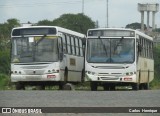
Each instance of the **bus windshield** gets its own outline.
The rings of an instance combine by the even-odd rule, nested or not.
[[[134,43],[135,43],[133,38],[109,38],[111,39],[105,38],[89,38],[87,44],[87,56],[86,58],[88,62],[93,63],[133,63],[135,58],[135,50]]]
[[[58,60],[57,40],[55,37],[49,37],[43,36],[41,37],[22,37],[12,38],[12,56],[11,61],[15,63],[20,63],[37,62],[54,62]]]

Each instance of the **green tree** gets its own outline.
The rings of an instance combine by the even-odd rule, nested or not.
[[[87,16],[81,13],[77,14],[64,14],[59,17],[60,18],[55,19],[52,21],[45,20],[41,21],[38,22],[38,25],[51,25],[58,26],[69,29],[85,34],[86,34],[87,30],[90,28],[95,28],[95,22],[91,20],[92,19]]]
[[[53,25],[53,21],[50,21],[46,19],[41,21],[40,21],[36,24],[39,25],[48,25],[52,26]]]
[[[3,48],[3,50],[7,48],[9,44],[8,44],[10,40],[10,37],[12,28],[19,26],[20,26],[19,20],[12,18],[14,19],[8,19],[7,22],[3,23],[5,24],[0,24],[0,50],[2,50]]]
[[[156,45],[158,46],[154,47],[154,77],[155,77],[153,81],[151,82],[151,86],[156,89],[159,89],[160,87],[160,75],[159,77],[160,73],[160,45]]]
[[[3,23],[5,24],[0,24],[0,73],[9,74],[10,66],[10,40],[11,32],[12,28],[19,26],[20,26],[20,24],[18,20],[16,19],[8,19],[7,22]]]
[[[136,23],[133,23],[126,25],[126,28],[136,29],[134,30],[138,29],[141,29],[141,23],[134,22]],[[146,29],[146,25],[144,23],[144,29]]]

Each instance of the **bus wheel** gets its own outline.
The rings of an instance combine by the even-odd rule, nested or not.
[[[135,83],[132,85],[132,90],[139,90],[139,84]]]
[[[68,69],[66,67],[64,74],[64,83],[66,84],[68,80]]]
[[[85,74],[84,68],[81,73],[81,82],[82,82],[86,81],[84,80]]]
[[[64,81],[61,81],[59,84],[59,89],[61,90],[65,90],[66,87],[67,89],[68,91],[68,88],[70,88],[68,85],[66,86],[65,86],[67,83],[68,79],[68,70],[69,69],[65,68],[64,77]],[[72,89],[70,89],[70,90],[71,90]]]
[[[149,83],[144,83],[143,86],[145,90],[148,90],[149,88]]]
[[[75,87],[70,83],[68,83],[63,86],[63,90],[75,90]]]
[[[16,90],[25,90],[25,87],[23,83],[17,82],[16,85]]]
[[[92,82],[90,83],[91,91],[97,91],[97,82]]]
[[[143,84],[140,84],[139,86],[139,90],[142,90],[144,88]]]

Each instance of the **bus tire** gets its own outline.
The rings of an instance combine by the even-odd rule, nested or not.
[[[85,74],[85,72],[83,68],[81,75],[81,82],[82,82],[86,81],[84,80]]]
[[[97,85],[98,87],[97,82],[92,82],[90,83],[91,91],[97,91]]]
[[[22,83],[18,82],[15,84],[16,90],[25,90],[25,85]]]
[[[64,77],[64,83],[66,84],[68,80],[68,70],[69,69],[65,68]]]
[[[132,85],[132,90],[137,90],[135,91],[139,90],[139,84],[135,83],[133,84]]]
[[[64,77],[64,81],[61,81],[59,84],[59,90],[64,90],[65,88],[66,83],[67,85],[68,79],[68,70],[69,69],[65,68]]]
[[[139,90],[143,90],[144,86],[143,83],[139,85]]]
[[[145,83],[143,84],[144,90],[149,90],[149,83]]]
[[[63,90],[75,90],[75,89],[74,85],[70,83],[66,83],[63,87]]]

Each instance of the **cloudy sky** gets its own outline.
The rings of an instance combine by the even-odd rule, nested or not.
[[[21,23],[25,23],[29,21],[33,23],[37,23],[38,21],[46,19],[48,20],[52,20],[59,17],[61,15],[65,13],[74,13],[74,14],[78,13],[82,13],[82,0],[0,0],[0,23],[3,23],[7,21],[7,19],[12,18],[17,18]],[[141,16],[137,9],[138,3],[156,3],[160,4],[160,0],[107,0],[109,1],[108,5],[109,19],[109,27],[124,27],[128,24],[141,21]],[[105,27],[107,23],[106,12],[106,0],[84,0],[84,14],[88,16],[93,20],[99,22],[100,27]],[[156,21],[157,27],[159,27],[160,29],[160,12],[156,12]],[[150,12],[150,26],[152,26],[152,18],[151,20],[152,15]],[[145,18],[145,24],[147,21]],[[145,16],[146,17],[146,13]]]

